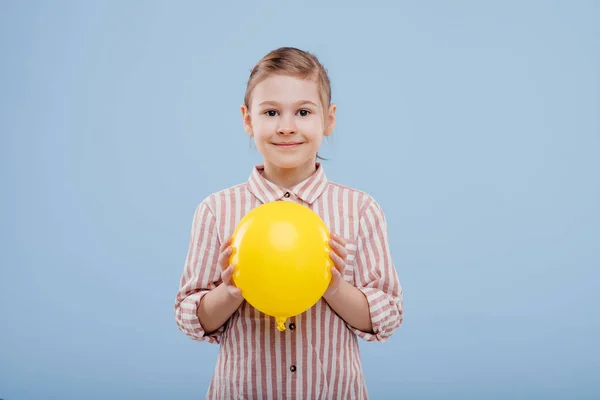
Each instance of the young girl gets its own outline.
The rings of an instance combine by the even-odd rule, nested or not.
[[[358,339],[383,342],[400,326],[403,316],[402,291],[389,249],[384,213],[376,201],[366,193],[329,181],[316,155],[323,138],[334,131],[336,106],[331,103],[331,89],[326,71],[314,55],[294,48],[280,48],[266,55],[252,70],[241,110],[244,128],[263,157],[264,163],[253,168],[247,181],[209,196],[198,205],[194,216],[188,253],[175,303],[176,325],[190,338],[220,345],[219,357],[206,397],[212,399],[368,399],[360,360]],[[231,252],[230,237],[241,218],[253,208],[270,201],[293,201],[308,207],[320,215],[331,231],[332,280],[325,294],[315,306],[288,321],[285,331],[278,331],[273,319],[250,306],[232,282],[233,266],[227,265]]]

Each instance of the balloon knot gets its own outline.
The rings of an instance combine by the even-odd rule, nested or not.
[[[277,329],[280,331],[285,331],[286,327],[285,325],[286,319],[284,318],[278,318],[276,319],[277,325]]]

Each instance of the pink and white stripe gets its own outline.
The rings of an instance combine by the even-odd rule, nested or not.
[[[403,300],[401,287],[391,256],[387,238],[387,227],[383,211],[373,198],[363,192],[328,181],[321,165],[317,164],[317,171],[305,181],[292,188],[280,188],[263,177],[261,165],[254,168],[247,182],[212,194],[202,201],[195,211],[187,256],[175,304],[175,317],[178,328],[192,339],[220,345],[219,356],[206,399],[368,399],[359,353],[358,339],[383,342],[401,325],[403,316]],[[374,333],[367,333],[351,327],[334,312],[323,299],[305,313],[290,319],[284,332],[278,331],[272,318],[261,313],[245,302],[218,331],[208,334],[204,331],[195,313],[202,296],[220,284],[220,268],[217,264],[220,243],[231,235],[240,219],[252,209],[264,203],[278,200],[298,202],[312,209],[324,220],[330,230],[346,238],[349,255],[344,279],[358,287],[367,296]]]

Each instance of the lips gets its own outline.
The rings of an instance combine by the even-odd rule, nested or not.
[[[302,144],[301,142],[291,142],[289,143],[272,143],[276,146],[281,147],[293,147]]]

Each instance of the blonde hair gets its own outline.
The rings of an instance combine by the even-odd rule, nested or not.
[[[317,83],[324,114],[326,116],[331,100],[331,87],[329,78],[326,70],[315,55],[297,48],[291,47],[281,47],[270,52],[261,59],[253,68],[250,74],[244,99],[245,106],[250,110],[251,98],[253,89],[261,82],[272,75],[282,75],[293,76],[302,79],[313,80]]]

